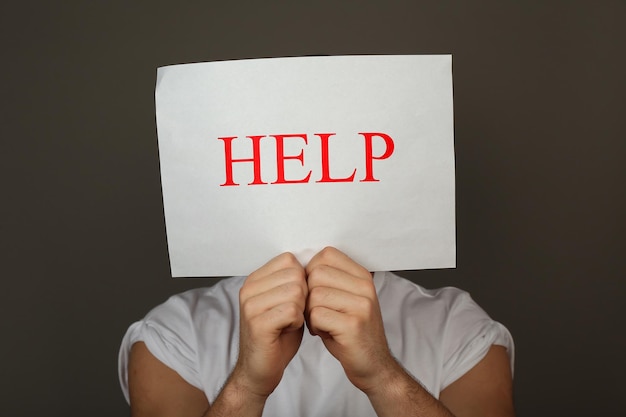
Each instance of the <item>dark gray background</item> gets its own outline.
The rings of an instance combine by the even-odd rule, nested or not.
[[[119,342],[127,326],[169,295],[190,287],[211,285],[210,279],[170,279],[163,219],[153,101],[156,67],[172,63],[309,54],[396,54],[453,53],[457,190],[458,269],[405,273],[408,277],[428,287],[454,285],[467,289],[492,316],[510,328],[516,341],[515,403],[520,416],[560,416],[623,415],[625,400],[624,274],[625,89],[626,9],[624,1],[467,1],[199,2],[195,5],[154,2],[38,2],[1,5],[2,149],[1,264],[3,274],[0,415],[13,416],[127,415],[127,409],[117,382],[116,364]]]

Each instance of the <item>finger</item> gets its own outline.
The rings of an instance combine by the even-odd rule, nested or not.
[[[343,313],[369,317],[371,313],[377,306],[376,301],[368,297],[357,295],[351,292],[347,292],[339,289],[326,287],[317,287],[309,292],[306,308],[307,314],[310,317],[310,311],[317,307],[322,307]]]
[[[309,330],[312,335],[328,335],[334,338],[350,329],[355,327],[357,323],[355,317],[323,306],[318,306],[310,310],[308,324]]]
[[[327,265],[346,272],[351,275],[362,278],[371,278],[371,275],[367,269],[357,263],[345,254],[337,249],[332,247],[326,247],[315,255],[309,262],[306,267],[307,275],[320,266]]]
[[[303,267],[292,253],[286,252],[275,257],[249,275],[247,280],[252,281],[260,280],[278,271],[285,270],[293,270],[303,269]]]
[[[304,314],[300,306],[292,302],[289,302],[277,305],[250,320],[250,329],[257,337],[264,337],[269,334],[278,334],[285,330],[289,331],[299,329],[304,325]]]
[[[298,306],[299,310],[303,312],[305,308],[308,291],[307,287],[301,283],[293,282],[288,283],[277,286],[259,294],[252,295],[242,300],[241,305],[242,316],[248,319],[262,314],[265,312],[285,303],[293,303]]]
[[[300,287],[305,297],[308,292],[308,287],[303,267],[297,267],[278,270],[269,275],[261,277],[250,275],[240,290],[240,299],[242,303],[249,298],[256,296],[281,286],[286,287],[295,285]]]
[[[344,271],[328,265],[319,265],[310,272],[307,278],[307,284],[309,292],[318,287],[324,287],[333,288],[362,296],[371,298],[376,296],[376,290],[372,279],[355,276]]]

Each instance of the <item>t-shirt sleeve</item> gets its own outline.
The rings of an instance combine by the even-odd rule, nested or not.
[[[119,354],[118,370],[121,387],[127,401],[129,401],[128,378],[128,363],[130,351],[133,344],[137,342],[144,342],[149,351],[161,362],[178,373],[188,383],[202,390],[202,388],[196,365],[197,361],[196,338],[190,314],[189,309],[179,296],[173,296],[169,300],[153,309],[145,318],[132,324],[127,331],[122,341]]]
[[[500,345],[505,347],[510,358],[511,370],[513,370],[514,356],[514,346],[512,337],[508,330],[501,324],[493,320],[475,303],[467,293],[461,293],[454,301],[451,307],[445,331],[444,359],[443,366],[442,390],[465,374],[483,359],[492,345]]]

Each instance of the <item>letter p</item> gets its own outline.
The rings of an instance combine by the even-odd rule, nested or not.
[[[358,133],[363,136],[365,140],[365,164],[366,174],[364,179],[360,180],[360,182],[378,182],[379,180],[374,177],[373,170],[373,160],[383,160],[388,158],[394,153],[394,141],[389,135],[382,133]],[[377,156],[373,155],[373,137],[378,137],[383,139],[385,143],[385,150],[382,155]]]

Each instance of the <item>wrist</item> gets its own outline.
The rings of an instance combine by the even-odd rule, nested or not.
[[[236,416],[244,416],[259,417],[262,415],[265,404],[266,397],[260,396],[250,392],[245,386],[241,385],[241,382],[235,373],[233,372],[222,389],[220,393],[204,417],[229,415]]]
[[[401,398],[406,395],[407,391],[414,388],[414,384],[418,384],[404,369],[394,358],[393,361],[383,370],[377,374],[377,380],[368,387],[361,390],[372,400],[379,398],[385,398],[389,399],[395,397]]]
[[[380,383],[373,389],[366,393],[378,416],[419,415],[445,416],[454,417],[447,408],[434,397],[415,379],[403,368],[396,361],[397,367],[381,376]]]
[[[236,366],[224,387],[224,391],[228,388],[230,395],[241,398],[245,401],[255,404],[264,405],[271,392],[267,393],[260,389],[256,388],[254,383],[252,383],[245,372],[241,370]]]

